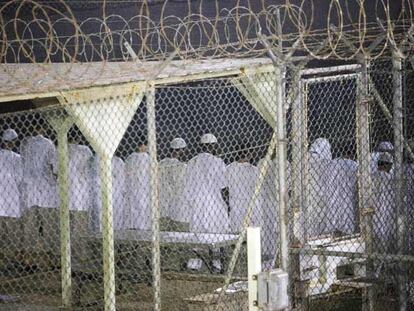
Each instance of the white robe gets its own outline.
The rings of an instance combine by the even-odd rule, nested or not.
[[[20,155],[12,151],[1,149],[0,152],[0,191],[3,195],[0,195],[0,216],[13,217],[20,217],[21,215],[22,204],[21,197],[21,184],[23,177],[23,163]]]
[[[225,176],[225,172],[226,168],[224,162],[219,158],[208,153],[201,153],[190,160],[187,166],[185,196],[190,208],[193,212],[193,216],[190,225],[190,230],[194,232],[219,233],[224,233],[229,231],[229,220],[227,206],[222,197],[221,190],[226,187]]]
[[[395,237],[397,226],[396,228],[395,209],[395,178],[394,174],[381,171],[377,171],[372,177],[373,185],[373,195],[375,212],[373,217],[374,235],[376,238],[376,246],[378,252],[388,252],[392,251],[394,245],[396,245],[396,241]]]
[[[70,197],[70,210],[87,211],[91,206],[91,160],[93,155],[89,147],[83,145],[69,144],[69,157]]]
[[[151,230],[151,222],[150,189],[150,159],[148,153],[132,153],[126,160],[127,195],[129,203],[130,215],[130,222],[129,224],[130,228],[144,230]]]
[[[160,209],[162,217],[168,217],[176,221],[185,222],[190,222],[192,218],[192,215],[187,205],[183,194],[185,183],[185,177],[187,165],[177,159],[171,158],[166,158],[159,162],[159,187]]]
[[[33,206],[46,207],[57,207],[59,204],[59,198],[57,184],[57,178],[53,173],[57,171],[57,154],[55,146],[52,141],[40,135],[36,135],[38,136],[26,138],[21,145],[21,155],[24,160],[24,168],[23,172],[24,176],[24,201],[27,207],[29,208]]]
[[[251,199],[254,194],[256,182],[259,172],[257,167],[249,163],[241,163],[235,162],[227,166],[226,171],[226,181],[229,188],[229,193],[230,213],[229,217],[230,223],[230,228],[231,232],[240,232],[242,227],[245,216]],[[262,201],[260,195],[255,201],[254,207],[250,223],[250,226],[262,227]]]
[[[357,224],[357,177],[358,165],[354,160],[339,158],[334,160],[333,161],[334,171],[331,173],[335,173],[335,192],[332,211],[330,216],[332,220],[333,228],[347,234],[351,234],[355,232]]]
[[[117,157],[112,157],[112,199],[113,221],[113,226],[114,230],[119,230],[128,228],[128,224],[129,220],[127,211],[127,207],[125,183],[125,165],[121,158]],[[92,167],[92,188],[93,186],[92,195],[93,195],[92,200],[91,220],[93,230],[102,231],[102,194],[100,173],[99,160],[99,156],[94,157]]]
[[[280,247],[279,214],[279,193],[278,170],[278,159],[276,158],[270,161],[261,191],[263,226],[261,233],[263,243],[262,244],[262,253],[267,257],[269,256],[274,259],[277,255]],[[286,174],[288,189],[291,187],[291,166],[289,162],[287,162],[287,170]],[[259,174],[264,164],[264,158],[258,162]]]
[[[335,175],[336,175],[335,168],[332,158],[329,141],[322,139],[317,139],[311,146],[309,152],[309,164],[306,217],[307,223],[307,232],[308,238],[317,237],[321,235],[329,234],[333,232],[335,227],[335,216],[337,212],[334,205],[335,199],[336,186]]]

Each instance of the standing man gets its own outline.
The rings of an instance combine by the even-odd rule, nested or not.
[[[59,201],[57,185],[57,178],[56,174],[57,168],[57,153],[56,148],[52,141],[44,136],[44,132],[42,128],[38,127],[36,136],[26,138],[22,141],[21,148],[21,155],[24,160],[24,168],[23,172],[24,176],[25,194],[25,203],[27,208],[30,208],[34,206],[41,207],[54,208],[59,205]]]
[[[21,156],[13,151],[14,147],[14,142],[18,137],[17,133],[12,129],[8,129],[3,132],[2,139],[3,145],[0,151],[0,190],[2,194],[0,197],[0,216],[13,217],[17,218],[21,216],[22,210],[21,191],[21,185],[23,177],[23,164]]]
[[[191,232],[216,233],[224,233],[229,231],[229,225],[228,208],[224,200],[222,192],[226,187],[225,174],[226,168],[223,160],[215,155],[217,147],[217,139],[213,134],[209,133],[203,135],[200,141],[203,152],[199,154],[189,161],[187,168],[185,194],[187,200],[193,213],[192,221],[190,225]]]
[[[115,230],[121,230],[129,228],[129,220],[126,195],[127,197],[126,180],[126,166],[124,162],[120,157],[114,156],[112,160],[112,168],[113,190],[113,226]]]
[[[357,162],[348,158],[336,158],[333,162],[336,184],[335,195],[335,199],[333,203],[333,214],[335,226],[333,228],[337,234],[354,234],[357,227],[357,180],[358,166]]]
[[[373,218],[374,228],[374,233],[376,237],[378,252],[389,252],[394,253],[393,247],[396,243],[395,237],[397,226],[396,228],[395,209],[395,176],[392,169],[393,167],[393,158],[391,154],[383,151],[378,158],[377,170],[373,175],[372,180],[373,178],[374,203],[375,213]]]
[[[58,207],[59,205],[59,198],[57,182],[57,153],[56,148],[52,141],[44,136],[44,131],[41,127],[37,127],[37,136],[28,137],[23,140],[21,144],[21,155],[24,160],[23,176],[24,184],[24,202],[26,207],[24,225],[24,234],[25,244],[31,246],[35,245],[40,249],[57,251],[59,248],[59,223],[60,215]]]
[[[259,172],[258,168],[249,162],[250,158],[246,150],[242,150],[240,153],[239,160],[228,165],[226,169],[226,177],[229,188],[230,222],[230,228],[231,232],[238,233],[241,231],[244,219],[251,200],[254,194],[256,182]],[[252,216],[250,222],[250,226],[255,226],[262,227],[262,209],[261,198],[254,198],[255,201]]]
[[[317,138],[312,144],[309,149],[309,159],[308,192],[307,220],[308,238],[317,237],[321,235],[333,233],[336,223],[335,215],[340,211],[336,211],[334,203],[336,199],[335,196],[336,191],[335,176],[335,168],[332,161],[331,145],[327,139],[323,138]]]
[[[91,169],[90,165],[93,154],[88,146],[78,144],[74,142],[69,145],[69,167],[70,187],[69,185],[70,193],[70,209],[80,211],[88,211],[91,205],[91,193],[90,189],[91,181]]]
[[[0,198],[0,247],[2,251],[15,252],[20,249],[21,233],[21,228],[20,217],[22,213],[22,203],[21,188],[23,176],[23,164],[21,156],[13,151],[14,147],[14,143],[18,137],[17,133],[12,129],[8,129],[3,132],[2,139],[2,149],[0,149],[0,189],[1,193]]]
[[[129,227],[134,229],[147,230],[151,230],[151,218],[150,195],[150,159],[147,150],[147,146],[145,142],[143,142],[138,145],[136,152],[132,153],[126,160],[125,164],[126,168],[127,192],[130,220]]]
[[[179,223],[190,223],[192,216],[191,211],[189,210],[183,195],[185,183],[185,177],[187,165],[183,161],[185,150],[187,145],[183,138],[175,138],[170,142],[171,158],[166,158],[159,162],[160,208],[162,217],[172,220]],[[175,231],[183,228],[170,228]]]
[[[261,196],[263,220],[263,225],[261,233],[263,243],[262,250],[265,266],[267,268],[273,267],[279,256],[280,242],[279,219],[279,197],[278,162],[276,150],[272,153],[267,174],[265,175],[263,184],[261,190]],[[288,190],[290,189],[291,181],[291,166],[289,162],[287,162],[286,173]],[[258,174],[261,174],[261,170],[265,163],[265,157],[258,161]]]
[[[70,225],[72,231],[76,234],[82,234],[87,232],[89,220],[89,213],[92,205],[91,172],[91,167],[90,165],[93,154],[88,146],[78,144],[76,138],[70,137],[71,142],[68,147],[69,155],[69,198],[71,214]]]
[[[129,228],[129,223],[130,221],[128,213],[126,194],[126,188],[125,181],[126,183],[125,163],[121,158],[114,156],[111,162],[112,188],[113,223],[114,230],[119,230]],[[99,156],[97,155],[91,160],[91,169],[92,175],[91,179],[92,183],[92,207],[90,211],[91,216],[91,225],[93,230],[98,231],[102,231],[102,205],[101,180],[99,167]]]

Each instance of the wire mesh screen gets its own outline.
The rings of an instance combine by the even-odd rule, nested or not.
[[[2,189],[1,202],[0,309],[56,310],[61,306],[82,310],[169,310],[248,310],[248,260],[245,233],[248,226],[261,227],[261,270],[276,269],[288,261],[290,308],[315,310],[358,309],[372,302],[376,311],[404,304],[409,309],[413,307],[413,257],[412,202],[411,113],[410,82],[413,72],[404,64],[405,71],[395,70],[391,62],[372,63],[365,76],[360,66],[339,70],[324,69],[310,73],[287,71],[245,72],[239,76],[155,87],[143,84],[121,95],[119,89],[110,94],[68,93],[48,106],[36,101],[36,109],[0,115],[0,126],[3,131],[0,169]],[[367,137],[369,144],[361,145],[362,137]],[[284,252],[282,243],[287,243],[289,253]]]

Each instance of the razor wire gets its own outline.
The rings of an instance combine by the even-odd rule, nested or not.
[[[61,1],[9,1],[0,7],[1,35],[1,59],[3,63],[21,63],[78,62],[130,60],[132,49],[138,61],[161,60],[174,51],[179,51],[178,58],[183,59],[259,56],[264,54],[265,50],[257,39],[257,33],[260,29],[276,48],[279,40],[284,40],[283,46],[278,47],[288,53],[293,53],[296,49],[319,59],[333,57],[344,60],[354,58],[358,52],[368,56],[373,59],[378,58],[391,46],[405,56],[412,47],[412,4],[408,1],[402,1],[401,8],[393,7],[393,3],[378,0],[373,5],[355,0],[354,2],[332,0],[322,5],[316,1],[282,1],[277,5],[265,3],[258,5],[251,1],[244,3],[236,0],[232,8],[223,7],[217,2],[209,14],[204,13],[207,4],[202,1],[197,5],[187,2],[182,3],[183,12],[171,13],[177,4],[173,1],[165,1],[161,4],[148,1],[134,3],[133,9],[136,14],[126,16],[108,13],[106,0],[100,3],[101,13],[96,17],[79,17],[76,8],[76,3]],[[349,40],[355,44],[357,52],[349,52],[344,41]],[[317,52],[319,43],[326,39],[325,50]],[[327,14],[320,20],[322,14],[315,15],[316,11],[322,9]],[[382,38],[374,49],[369,44]]]

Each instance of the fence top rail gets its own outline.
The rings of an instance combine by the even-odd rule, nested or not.
[[[109,86],[110,85],[125,85],[153,79],[154,74],[163,62],[157,61],[149,62],[115,62],[67,63],[37,64],[30,63],[22,64],[0,64],[0,102],[37,98],[54,97],[59,96],[61,92],[66,91]],[[247,68],[258,72],[274,70],[270,60],[266,58],[198,60],[184,61],[178,60],[170,62],[154,81],[155,85],[161,85],[186,82],[203,79],[223,77],[240,74]]]

